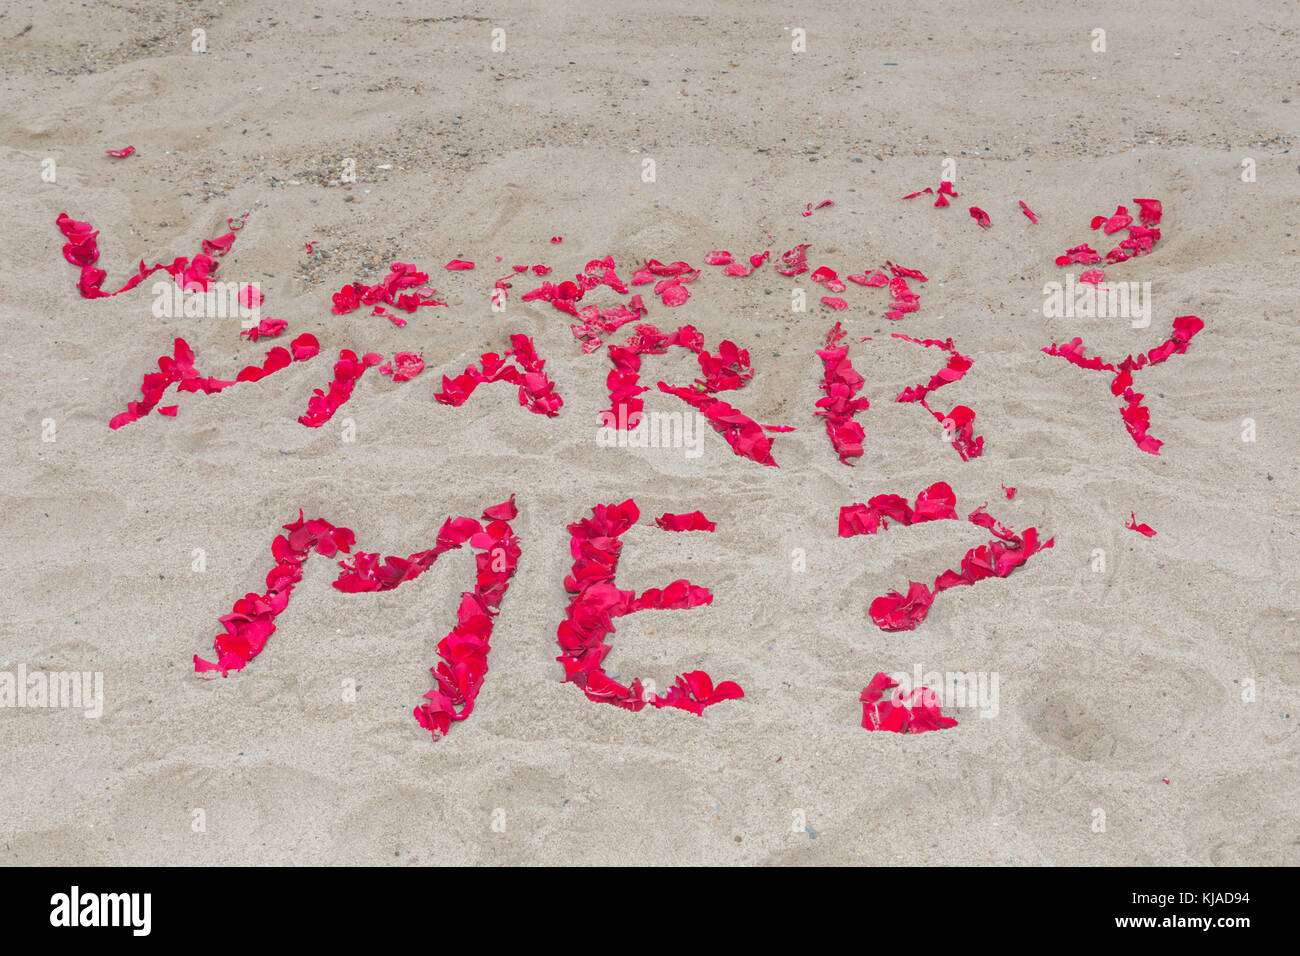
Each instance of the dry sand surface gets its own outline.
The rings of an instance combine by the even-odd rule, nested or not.
[[[0,244],[0,380],[3,384],[0,670],[102,672],[104,714],[34,707],[0,709],[0,859],[9,863],[1298,864],[1297,783],[1296,263],[1300,245],[1296,4],[756,3],[192,3],[3,3],[0,168],[7,184]],[[749,348],[755,372],[747,388],[721,396],[760,422],[797,426],[774,440],[775,469],[739,457],[711,430],[697,459],[679,449],[598,447],[608,350],[582,355],[564,314],[513,289],[504,314],[489,310],[491,283],[514,263],[553,265],[557,282],[608,253],[625,279],[647,257],[704,267],[687,304],[668,309],[645,288],[649,322]],[[327,559],[313,559],[264,654],[224,680],[192,673],[236,597],[262,588],[274,535],[301,510],[356,530],[361,549],[402,555],[427,548],[447,515],[473,515],[515,493],[522,558],[493,633],[490,669],[472,717],[437,742],[412,719],[471,568],[466,554],[450,554],[418,581],[382,594],[338,594]],[[111,299],[81,299],[54,220],[60,211],[95,224],[111,289],[142,259],[171,261],[250,213],[218,276],[262,284],[266,312],[320,338],[320,357],[218,394],[169,396],[180,412],[108,429],[176,335],[188,340],[205,374],[231,378],[275,343],[241,341],[236,319],[155,318],[148,285]],[[696,717],[678,710],[627,711],[589,701],[555,662],[570,562],[566,524],[632,496],[644,519],[628,536],[618,584],[637,591],[685,576],[715,592],[711,608],[642,612],[619,621],[608,669],[625,681],[701,669],[746,691]],[[962,515],[986,501],[1003,522],[1055,536],[1055,544],[1009,576],[945,592],[916,631],[884,633],[866,615],[872,597],[935,575],[988,536],[962,521],[839,539],[838,508],[886,491],[911,496],[939,479],[952,483]],[[1151,282],[1152,323],[1043,317],[1043,284],[1065,276],[1053,258],[1081,241],[1110,247],[1088,222],[1139,196],[1163,200],[1162,238],[1152,255],[1108,268],[1108,279]],[[915,669],[997,674],[997,717],[960,709],[956,728],[914,736],[864,730],[858,695],[872,674]],[[847,311],[830,312],[808,275],[728,277],[701,261],[708,250],[779,253],[807,241],[809,262],[847,274],[893,261],[926,272],[919,311],[890,323],[884,291],[849,286]],[[1106,377],[1040,352],[1077,335],[1108,360],[1151,349],[1188,313],[1206,322],[1186,353],[1135,375],[1163,454],[1144,454],[1126,432]],[[509,386],[484,386],[463,408],[436,403],[438,385],[515,332],[532,336],[565,403],[555,419],[527,413]],[[865,453],[851,469],[838,461],[814,409],[822,367],[816,351],[839,318],[866,383]],[[985,454],[964,464],[921,408],[892,399],[943,361],[888,334],[954,338],[974,368],[935,399],[974,407]],[[331,315],[331,294],[352,280],[375,282],[393,260],[425,268],[450,306],[418,310],[404,329],[366,312]],[[429,369],[406,385],[369,370],[336,418],[317,430],[296,422],[341,349],[423,352]],[[646,360],[647,410],[684,409],[652,386],[699,374],[685,352]],[[647,520],[699,508],[718,523],[715,534],[667,535]],[[938,182],[950,157],[961,197],[949,209],[900,196]],[[1131,511],[1159,532],[1149,539],[1124,528]],[[342,159],[356,159],[357,182],[338,183]],[[792,288],[808,290],[808,311],[791,312]],[[477,261],[475,271],[444,272],[452,257]],[[966,212],[973,203],[991,215],[985,231]]]

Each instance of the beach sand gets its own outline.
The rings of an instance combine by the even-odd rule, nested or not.
[[[0,382],[3,387],[0,670],[101,672],[103,716],[66,708],[0,708],[0,860],[12,864],[1300,864],[1297,759],[1296,261],[1300,246],[1295,4],[979,4],[826,2],[815,11],[729,2],[440,4],[148,3],[126,8],[56,2],[1,15],[0,169],[8,186],[0,245]],[[752,354],[753,382],[722,396],[759,422],[797,427],[774,437],[775,469],[738,456],[711,430],[697,459],[680,449],[600,447],[608,348],[584,356],[561,311],[519,296],[541,280],[516,279],[504,314],[488,308],[492,281],[516,263],[552,265],[556,282],[611,254],[624,280],[647,257],[704,268],[686,305],[669,309],[645,292],[651,323],[733,340]],[[418,581],[381,594],[338,594],[331,561],[314,557],[262,656],[223,680],[193,674],[236,598],[263,587],[273,536],[300,511],[354,529],[362,550],[404,555],[429,547],[446,516],[477,514],[514,493],[522,558],[491,637],[490,667],[473,715],[437,742],[412,719],[471,572],[467,554],[449,554]],[[643,519],[627,536],[618,585],[639,591],[685,577],[714,591],[710,608],[642,612],[619,620],[607,668],[625,682],[701,669],[746,693],[696,716],[677,710],[630,712],[589,701],[556,664],[571,522],[631,496]],[[871,598],[935,576],[989,536],[966,522],[939,522],[871,537],[837,538],[839,508],[883,492],[912,497],[936,480],[952,484],[962,516],[980,505],[1017,530],[1033,526],[1056,543],[1007,577],[944,592],[917,630],[884,633],[866,615]],[[81,299],[55,217],[92,221],[113,289],[138,262],[186,257],[248,212],[218,278],[261,283],[265,314],[290,321],[281,340],[244,343],[234,319],[153,316],[149,284],[111,299]],[[1163,200],[1162,238],[1151,255],[1107,268],[1108,279],[1151,283],[1151,327],[1113,318],[1045,319],[1043,284],[1065,276],[1053,258],[1080,242],[1110,245],[1088,222],[1137,196]],[[957,709],[958,727],[914,736],[864,730],[858,695],[874,673],[996,674],[997,716]],[[919,311],[891,323],[884,291],[849,286],[847,311],[831,312],[808,275],[728,277],[702,263],[708,250],[779,253],[806,241],[809,261],[847,274],[893,262],[925,272]],[[304,331],[320,338],[321,356],[218,394],[168,396],[179,412],[108,429],[177,335],[191,343],[203,374],[227,377]],[[1206,322],[1185,353],[1136,374],[1162,454],[1144,454],[1125,430],[1107,376],[1041,353],[1076,336],[1109,360],[1157,346],[1182,314]],[[507,385],[484,386],[461,408],[435,402],[441,382],[520,332],[532,336],[565,406],[555,419],[527,412]],[[865,382],[865,452],[852,468],[839,463],[815,410],[825,333],[839,319]],[[922,409],[893,397],[939,370],[944,356],[889,337],[951,338],[974,367],[933,399],[973,407],[985,454],[963,463]],[[330,295],[350,281],[376,282],[394,260],[427,270],[449,307],[420,309],[403,329],[363,310],[333,316]],[[369,370],[335,418],[317,430],[296,422],[341,350],[423,352],[428,369],[404,385]],[[652,386],[700,374],[681,351],[644,360],[647,411],[684,409]],[[717,532],[672,535],[649,526],[656,515],[701,509]],[[938,183],[950,157],[960,198],[945,210],[902,195]],[[1159,532],[1149,539],[1124,528],[1130,512]],[[356,160],[357,182],[337,182],[344,158]],[[808,291],[808,311],[791,312],[793,288]],[[476,261],[475,271],[445,272],[452,257]]]

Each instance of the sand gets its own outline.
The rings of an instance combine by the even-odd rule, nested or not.
[[[722,2],[573,4],[173,4],[58,4],[4,9],[0,167],[8,185],[0,250],[2,473],[0,669],[102,673],[103,716],[37,706],[0,709],[0,860],[12,864],[1293,864],[1298,863],[1295,278],[1298,247],[1294,4],[976,5],[831,2],[812,10]],[[893,261],[926,272],[919,311],[892,324],[882,292],[849,287],[850,309],[833,314],[807,276],[702,274],[679,309],[651,300],[647,321],[733,340],[752,353],[753,383],[725,397],[759,422],[797,426],[774,442],[775,469],[740,458],[711,430],[697,459],[671,448],[600,448],[607,356],[581,354],[564,315],[514,289],[504,314],[488,309],[490,283],[515,263],[553,265],[556,280],[609,253],[625,279],[645,257],[700,265],[708,250],[778,253],[805,241],[811,262],[847,274]],[[490,668],[473,716],[437,743],[411,718],[470,572],[466,555],[449,555],[418,581],[384,594],[337,594],[329,561],[314,558],[265,652],[240,673],[206,682],[192,672],[235,599],[262,586],[274,534],[301,509],[353,529],[363,550],[406,554],[426,548],[447,515],[473,515],[515,493],[522,558],[493,634]],[[205,374],[230,377],[276,342],[243,343],[234,319],[154,317],[147,288],[96,301],[81,299],[54,220],[60,212],[93,222],[114,289],[137,262],[185,256],[249,212],[219,277],[262,284],[266,312],[320,338],[320,357],[217,395],[170,397],[180,413],[108,429],[177,335],[188,339]],[[644,519],[628,536],[619,585],[639,590],[686,576],[716,594],[708,609],[642,612],[619,621],[608,670],[665,685],[697,668],[746,692],[697,716],[674,710],[629,712],[589,701],[556,664],[571,521],[632,496]],[[837,538],[838,508],[883,492],[913,495],[938,480],[953,485],[962,515],[981,504],[1017,529],[1035,525],[1056,544],[1007,578],[945,592],[916,631],[882,633],[865,613],[873,596],[937,574],[988,537],[965,522],[941,522],[873,537]],[[1043,283],[1063,278],[1052,259],[1133,196],[1164,201],[1163,237],[1152,255],[1108,269],[1108,278],[1152,283],[1153,322],[1043,317]],[[959,709],[957,728],[913,736],[863,730],[858,694],[874,673],[917,669],[998,675],[997,717]],[[1163,454],[1143,454],[1125,431],[1108,380],[1039,351],[1076,335],[1109,359],[1152,348],[1188,313],[1206,322],[1186,353],[1137,374]],[[566,404],[556,419],[527,413],[508,386],[485,387],[459,409],[433,401],[440,382],[517,331],[532,336]],[[850,468],[837,461],[815,409],[822,339],[842,320],[869,398],[864,455]],[[953,339],[974,368],[935,399],[974,407],[985,454],[964,464],[920,408],[892,400],[943,362],[889,333]],[[450,306],[420,310],[403,329],[365,312],[332,316],[329,296],[351,280],[375,281],[395,259],[426,268]],[[403,385],[370,370],[333,422],[311,430],[296,421],[340,350],[423,351],[428,370]],[[938,182],[951,157],[961,198],[946,210],[900,196]],[[669,536],[648,519],[701,508],[717,532]],[[645,360],[648,384],[698,374],[685,353]],[[1123,527],[1131,511],[1159,532],[1149,539]],[[647,410],[682,410],[680,401],[650,391]],[[342,158],[356,159],[357,182],[336,183]],[[793,287],[810,292],[807,312],[790,311]],[[475,271],[444,272],[450,258],[476,260]],[[791,28],[806,30],[807,51],[791,52]],[[207,53],[191,52],[192,29],[205,29]],[[972,203],[992,217],[984,231],[966,213]]]

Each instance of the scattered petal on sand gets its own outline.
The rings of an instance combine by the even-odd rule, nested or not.
[[[261,337],[273,338],[278,336],[284,332],[288,325],[286,320],[275,318],[263,318],[256,327],[245,329],[240,332],[241,337],[251,342],[257,342]]]
[[[716,523],[708,519],[700,510],[685,514],[665,513],[655,520],[656,526],[664,530],[675,531],[690,531],[701,530],[711,532],[716,529]]]
[[[1124,524],[1126,528],[1137,532],[1147,537],[1154,537],[1157,532],[1145,523],[1141,524],[1138,523],[1134,512],[1131,511],[1130,520]]]
[[[512,347],[506,351],[504,358],[496,353],[483,353],[478,365],[469,365],[464,373],[453,378],[443,377],[443,388],[435,397],[439,403],[455,406],[462,406],[481,384],[503,381],[518,386],[518,403],[534,413],[555,417],[564,402],[554,390],[554,385],[544,371],[545,361],[538,356],[532,339],[525,334],[511,334],[510,339]],[[511,363],[506,358],[515,359]]]

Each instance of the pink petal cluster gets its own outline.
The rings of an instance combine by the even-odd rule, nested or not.
[[[827,334],[826,347],[816,352],[823,362],[824,370],[821,386],[824,396],[815,403],[818,409],[814,415],[826,418],[826,432],[842,464],[853,465],[849,459],[863,455],[864,428],[854,419],[858,412],[867,410],[871,404],[867,398],[858,396],[864,385],[864,379],[856,372],[848,356],[849,346],[837,344],[846,334],[838,321]]]
[[[410,381],[424,370],[425,366],[422,355],[418,353],[407,351],[398,351],[394,356],[392,360],[380,366],[379,370],[381,374],[391,377],[394,382],[403,382]]]
[[[349,314],[364,305],[372,306],[371,315],[384,316],[400,328],[406,324],[406,320],[389,312],[388,307],[398,308],[409,314],[415,313],[418,308],[428,306],[445,306],[446,302],[437,301],[437,291],[427,285],[429,276],[409,263],[396,262],[391,265],[388,275],[372,286],[357,281],[345,286],[332,296],[332,313],[339,315]]]
[[[936,694],[923,686],[904,694],[897,692],[898,683],[881,671],[876,674],[859,696],[863,706],[862,726],[869,731],[884,731],[907,734],[951,728],[957,725],[956,719],[943,716],[938,705]],[[885,691],[895,691],[885,699]]]
[[[357,382],[368,368],[378,364],[383,358],[377,353],[368,353],[360,358],[352,350],[342,349],[333,370],[333,376],[328,390],[314,389],[305,413],[298,418],[299,423],[312,428],[320,427],[330,420],[340,407],[349,400]]]
[[[1090,224],[1092,230],[1099,230],[1108,236],[1126,229],[1129,234],[1103,256],[1084,243],[1069,249],[1055,260],[1056,265],[1116,263],[1150,254],[1162,235],[1158,227],[1163,214],[1161,201],[1153,199],[1133,199],[1139,208],[1140,222],[1136,224],[1127,207],[1119,205],[1111,216],[1094,216]],[[1104,270],[1098,269],[1086,272],[1080,281],[1098,284],[1104,277]]]

